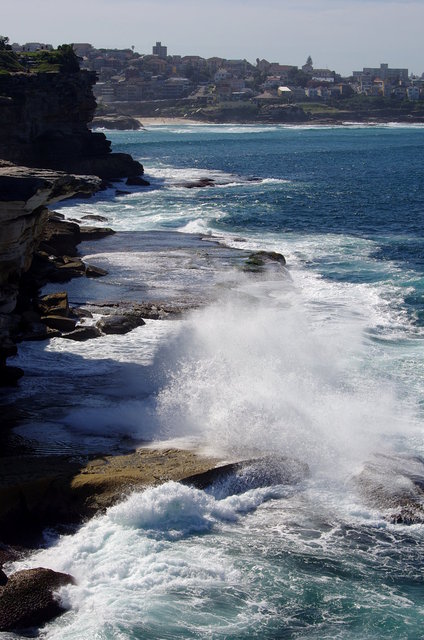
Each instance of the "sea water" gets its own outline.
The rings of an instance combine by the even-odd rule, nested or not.
[[[279,464],[304,469],[296,481],[262,480],[254,473],[203,491],[171,482],[133,494],[71,535],[50,538],[48,547],[13,567],[44,566],[73,574],[78,584],[61,589],[60,596],[70,612],[46,626],[41,635],[49,639],[227,638],[418,639],[424,637],[423,525],[396,523],[396,501],[386,500],[403,490],[420,499],[411,480],[422,475],[424,340],[424,195],[423,186],[424,127],[395,125],[349,126],[196,125],[156,126],[146,131],[111,133],[114,150],[128,152],[143,163],[150,188],[118,187],[128,193],[116,196],[114,188],[87,201],[62,204],[60,209],[69,219],[102,214],[119,234],[107,240],[80,245],[85,259],[110,271],[103,280],[69,283],[69,297],[74,304],[112,299],[170,301],[196,308],[176,322],[151,321],[125,336],[107,336],[81,344],[54,338],[47,346],[28,343],[20,349],[19,362],[27,371],[15,400],[32,406],[32,415],[16,432],[46,451],[100,450],[117,445],[123,435],[133,442],[147,440],[189,443],[229,460],[275,455]],[[241,250],[269,250],[284,253],[288,269],[278,265],[262,274],[243,271]],[[372,463],[383,491],[361,492],[357,477]],[[215,187],[187,188],[186,184],[205,177],[215,181]],[[216,241],[235,250],[217,248]]]

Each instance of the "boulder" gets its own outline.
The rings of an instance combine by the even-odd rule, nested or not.
[[[140,176],[136,176],[132,177],[128,177],[125,184],[129,186],[150,186],[150,182],[146,180]]]
[[[99,267],[98,267],[91,265],[86,265],[86,269],[85,273],[86,277],[93,278],[101,277],[107,275],[108,271]]]
[[[41,321],[40,317],[40,322],[32,323],[22,334],[21,339],[29,341],[39,341],[46,340],[52,338],[61,336],[61,331],[57,329],[53,328],[47,327],[45,323]]]
[[[67,317],[69,314],[69,305],[67,292],[59,292],[46,295],[38,299],[37,303],[37,307],[42,316],[50,315]]]
[[[44,228],[39,246],[39,250],[43,251],[50,255],[64,255],[75,256],[77,252],[76,248],[81,240],[80,235],[80,229],[78,224],[74,222],[65,221],[57,219],[54,216],[49,218]]]
[[[248,271],[262,271],[264,266],[267,264],[277,263],[285,267],[286,263],[285,257],[281,254],[276,252],[270,251],[259,251],[253,253],[247,258],[243,267],[243,270]]]
[[[108,218],[107,217],[95,214],[89,214],[82,216],[81,220],[91,220],[101,222],[107,222],[108,220]]]
[[[206,178],[200,178],[200,179],[188,182],[182,183],[181,187],[182,186],[189,189],[194,188],[198,188],[211,187],[215,186],[215,181],[212,179],[208,178],[204,177]]]
[[[71,316],[77,318],[92,318],[93,316],[91,312],[85,309],[78,307],[74,307],[70,309]]]
[[[42,321],[50,328],[65,332],[70,332],[74,330],[76,325],[76,320],[72,318],[69,318],[57,315],[47,315],[49,316],[42,317]]]
[[[72,262],[67,262],[63,263],[59,260],[54,262],[55,269],[51,273],[49,279],[53,282],[66,282],[73,278],[77,277],[81,277],[85,275],[86,267],[82,260],[78,258],[73,260]]]
[[[5,586],[1,588],[0,599],[0,631],[9,631],[31,627],[38,627],[66,611],[54,596],[54,592],[62,586],[69,584],[74,584],[74,579],[70,575],[43,568],[36,568],[19,571],[9,577]]]
[[[4,586],[7,582],[8,578],[7,576],[1,568],[0,569],[0,586]]]
[[[114,314],[112,315],[103,317],[97,322],[96,326],[105,334],[125,334],[140,326],[146,324],[140,315],[122,315]]]
[[[95,127],[108,129],[123,130],[138,130],[142,128],[142,126],[138,120],[130,116],[122,115],[104,115],[102,116],[95,116],[92,121],[91,127]]]
[[[80,228],[80,237],[82,241],[98,239],[114,234],[116,232],[112,229],[107,227],[98,227],[84,226]]]
[[[93,325],[83,326],[77,327],[73,332],[67,333],[62,336],[63,338],[70,339],[76,341],[84,341],[95,338],[100,337],[102,334],[99,328]]]

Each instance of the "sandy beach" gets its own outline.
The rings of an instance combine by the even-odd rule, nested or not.
[[[144,126],[148,126],[171,125],[180,125],[184,124],[193,125],[201,125],[205,123],[194,120],[187,118],[182,118],[174,117],[176,118],[168,117],[134,117]]]

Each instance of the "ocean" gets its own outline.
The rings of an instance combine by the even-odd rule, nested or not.
[[[69,219],[101,214],[117,235],[80,246],[85,260],[110,271],[100,280],[73,280],[67,287],[72,304],[113,300],[171,302],[189,309],[181,320],[151,321],[130,333],[78,343],[56,338],[46,344],[24,343],[15,362],[27,372],[13,399],[31,409],[16,433],[46,453],[108,451],[144,441],[194,447],[228,461],[266,457],[263,465],[203,491],[171,482],[131,495],[69,536],[46,532],[46,546],[12,568],[43,566],[73,574],[78,584],[62,588],[60,596],[70,611],[41,630],[47,640],[178,639],[423,639],[424,425],[424,125],[356,125],[339,126],[227,125],[168,125],[137,132],[110,132],[114,151],[128,152],[143,163],[150,188],[119,186],[92,198],[63,203],[58,209]],[[273,262],[262,272],[245,270],[245,250],[284,253],[288,266]],[[215,181],[214,187],[186,188],[204,177]],[[47,285],[46,294],[64,285]]]

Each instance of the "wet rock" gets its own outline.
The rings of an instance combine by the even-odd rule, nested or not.
[[[57,315],[50,315],[45,317],[42,317],[42,321],[50,328],[65,332],[70,332],[74,330],[76,325],[76,320],[69,318]]]
[[[107,222],[108,220],[108,218],[107,217],[95,214],[89,214],[82,216],[81,220],[91,220],[101,222]]]
[[[67,292],[59,292],[46,295],[38,299],[37,303],[37,307],[41,315],[45,316],[50,315],[67,317],[69,314],[69,305]]]
[[[100,337],[102,333],[99,328],[93,325],[87,325],[78,327],[73,331],[69,333],[65,333],[62,337],[68,339],[76,341],[84,341]]]
[[[189,189],[196,188],[212,187],[215,186],[215,182],[213,179],[204,177],[206,178],[201,178],[197,180],[182,183],[181,187],[182,186]]]
[[[115,195],[118,196],[125,195],[129,195],[131,192],[123,190],[117,189],[116,188]]]
[[[281,254],[276,252],[268,251],[259,251],[252,254],[246,259],[243,269],[245,271],[262,272],[265,265],[275,263],[285,266],[286,262],[285,257]]]
[[[386,455],[375,455],[373,460],[366,463],[363,470],[355,479],[356,484],[362,496],[369,505],[382,511],[385,517],[392,523],[408,525],[424,523],[424,460],[418,456]]]
[[[55,270],[51,274],[49,279],[53,282],[66,282],[73,278],[77,277],[81,277],[85,275],[86,269],[84,262],[80,259],[75,259],[71,262],[66,262],[62,264],[59,260],[54,262]]]
[[[92,318],[93,316],[91,312],[85,309],[78,307],[75,307],[71,308],[70,313],[72,317],[79,318]]]
[[[91,278],[96,278],[104,276],[108,274],[108,271],[99,267],[98,267],[91,265],[86,265],[85,276]]]
[[[309,473],[309,468],[307,464],[289,457],[268,455],[260,457],[222,465],[198,474],[185,478],[182,482],[203,490],[213,484],[218,484],[226,495],[242,493],[250,489],[283,484],[296,484],[308,477]]]
[[[19,571],[8,578],[6,585],[1,589],[0,600],[0,631],[9,631],[34,627],[38,627],[66,611],[54,596],[54,592],[62,586],[69,584],[74,584],[74,579],[70,575],[43,568],[32,569]]]
[[[49,255],[64,255],[75,256],[77,252],[77,246],[81,240],[80,235],[80,228],[78,224],[74,222],[59,220],[54,217],[50,217],[45,226],[41,236],[41,240],[39,246],[39,250],[44,251]]]
[[[140,326],[143,326],[145,323],[141,315],[130,314],[124,315],[112,314],[114,315],[107,316],[98,321],[96,325],[104,334],[125,334]]]
[[[82,241],[98,239],[114,234],[116,232],[112,229],[107,227],[95,227],[85,226],[80,228],[80,237]]]
[[[125,183],[126,185],[131,186],[150,186],[150,182],[146,180],[140,176],[135,176],[133,177],[128,177]]]
[[[138,130],[142,128],[142,126],[138,120],[130,116],[120,115],[107,115],[103,116],[95,116],[91,124],[92,127],[96,127],[115,130]]]

